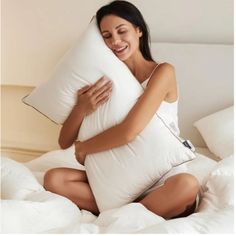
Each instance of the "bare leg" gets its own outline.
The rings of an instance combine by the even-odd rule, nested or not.
[[[85,171],[69,168],[55,168],[46,172],[44,179],[44,188],[49,191],[67,197],[82,209],[88,210],[97,215],[99,212],[94,196],[90,187],[88,181]]]
[[[142,204],[148,209],[158,215],[168,219],[179,216],[184,216],[190,209],[195,202],[197,194],[199,190],[199,184],[196,178],[192,175],[186,173],[182,173],[170,177],[166,180],[164,184],[155,190],[151,192],[140,201],[138,201]]]

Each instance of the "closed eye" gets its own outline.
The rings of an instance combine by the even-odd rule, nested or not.
[[[128,28],[126,27],[121,27],[116,31],[119,33],[126,33],[128,30]]]
[[[111,35],[109,34],[104,34],[102,35],[104,39],[107,39],[111,37]]]
[[[109,33],[105,33],[103,34],[102,35],[104,39],[107,39],[113,36]],[[116,31],[119,33],[117,34],[123,34],[127,33],[127,30],[125,29],[120,30]]]
[[[120,31],[117,33],[121,34],[124,34],[128,31],[124,30],[126,31]]]

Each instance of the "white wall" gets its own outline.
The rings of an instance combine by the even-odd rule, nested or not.
[[[20,85],[35,86],[46,80],[46,76],[59,59],[81,34],[98,8],[108,2],[107,0],[2,0],[2,83],[10,85]],[[157,42],[214,43],[233,44],[233,0],[132,0],[131,2],[135,4],[143,14],[150,28],[152,40]]]
[[[198,43],[233,44],[233,0],[149,0],[143,1],[137,0],[133,0],[129,2],[133,2],[142,12],[150,28],[153,41],[162,42]]]

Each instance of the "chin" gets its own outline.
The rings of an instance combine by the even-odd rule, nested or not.
[[[120,56],[116,56],[119,57],[117,58],[124,62],[128,59],[129,59],[130,55],[124,55]]]

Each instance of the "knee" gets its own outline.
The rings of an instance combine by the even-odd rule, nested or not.
[[[199,191],[200,186],[198,181],[196,177],[192,175],[187,173],[182,173],[184,174],[179,174],[178,179],[176,182],[177,185],[179,189],[183,194],[182,193],[183,199],[183,200],[186,204],[190,204],[194,202]]]
[[[63,178],[62,174],[60,170],[60,168],[55,168],[47,171],[44,176],[44,181],[43,185],[45,189],[52,192],[56,192],[56,190],[63,182]]]

